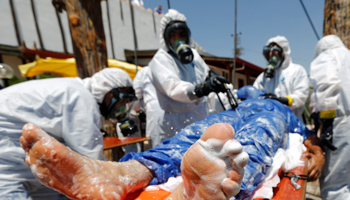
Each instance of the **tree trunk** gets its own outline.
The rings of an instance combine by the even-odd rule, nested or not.
[[[324,35],[334,34],[338,36],[349,49],[350,47],[350,0],[325,0],[324,17],[324,30],[323,35],[326,36]]]
[[[104,30],[101,12],[101,7],[100,0],[66,0],[66,9],[68,16],[72,38],[73,47],[76,63],[78,74],[82,78],[89,77],[98,71],[102,69],[107,67],[107,54]]]

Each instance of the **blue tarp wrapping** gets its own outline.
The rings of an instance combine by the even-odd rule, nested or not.
[[[137,160],[142,163],[154,172],[155,176],[151,183],[154,185],[166,182],[170,178],[181,174],[180,167],[181,161],[183,156],[189,147],[198,140],[204,131],[210,126],[216,123],[227,123],[232,125],[236,131],[235,138],[243,145],[243,150],[249,154],[250,159],[246,167],[240,193],[236,197],[239,199],[249,196],[265,176],[268,168],[272,164],[274,155],[278,148],[286,149],[288,144],[288,133],[292,132],[301,134],[306,139],[312,132],[308,131],[305,126],[293,113],[288,107],[275,100],[261,99],[249,99],[240,103],[236,110],[229,110],[211,115],[198,122],[192,124],[188,126],[174,137],[168,140],[164,140],[162,144],[152,149],[139,153],[130,153],[124,156],[120,161],[125,161],[133,159]]]

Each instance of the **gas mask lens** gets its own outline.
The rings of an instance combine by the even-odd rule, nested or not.
[[[121,121],[125,120],[133,102],[133,101],[137,100],[136,95],[135,97],[134,91],[132,87],[125,87],[121,88],[112,89],[113,97],[107,109],[108,112],[107,117],[109,119],[115,119],[119,121]]]
[[[269,58],[269,63],[270,63],[276,66],[279,64],[282,59],[282,54],[281,56],[282,50],[278,47],[272,47],[270,51],[271,52]]]
[[[108,119],[115,119],[119,121],[122,121],[126,116],[128,110],[126,106],[127,105],[118,106],[118,104],[116,104],[110,111],[108,115]]]

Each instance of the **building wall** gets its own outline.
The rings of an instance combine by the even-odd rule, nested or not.
[[[34,48],[57,52],[73,54],[72,44],[67,15],[65,11],[59,14],[63,25],[63,29],[66,41],[67,52],[64,51],[62,38],[55,10],[50,0],[34,0],[34,8],[36,11],[40,33],[42,37],[42,44],[40,43],[38,34],[36,30],[34,17],[31,4],[29,0],[13,0],[17,20],[20,32],[21,41],[24,41],[27,48]],[[107,1],[101,1],[103,22],[105,33],[107,47],[108,57],[125,61],[124,49],[134,50],[134,42],[133,37],[130,6],[128,2],[121,0],[108,0],[111,22],[110,20],[111,29],[109,29],[107,13]],[[140,7],[133,6],[134,10],[135,27],[137,39],[138,50],[149,50],[158,49],[160,45],[159,39],[160,31],[159,27],[161,16]],[[16,38],[16,34],[9,1],[0,1],[0,32],[0,44],[14,46],[20,46]],[[112,37],[115,54],[112,53]],[[113,33],[111,38],[110,33]]]
[[[20,33],[21,42],[17,41],[15,28],[10,5],[10,1],[0,0],[0,45],[8,45],[16,47],[22,45],[22,40],[28,48],[35,48],[40,50],[44,50],[70,54],[73,54],[73,50],[71,37],[67,15],[65,11],[57,13],[62,23],[65,40],[66,52],[65,50],[58,19],[57,20],[56,12],[51,0],[34,0],[34,9],[37,16],[37,21],[42,39],[42,43],[40,42],[38,33],[35,26],[34,14],[33,16],[31,1],[27,0],[13,0],[15,13]],[[122,0],[110,0],[101,2],[102,16],[106,41],[107,51],[107,57],[125,61],[124,49],[134,50],[134,42],[130,6],[129,2]],[[161,47],[160,41],[160,21],[162,16],[156,14],[149,10],[136,6],[132,6],[134,13],[135,27],[137,42],[137,49],[141,51],[144,50],[154,50]],[[21,77],[20,73],[17,66],[30,61],[14,56],[1,54],[2,60],[14,68],[15,73],[17,77]],[[244,84],[248,84],[245,76],[236,72],[235,88],[239,87],[239,79],[243,79]],[[209,66],[215,69],[219,74],[228,78],[228,73],[227,69],[214,66]],[[151,58],[138,59],[138,64],[147,65]],[[108,7],[109,11],[110,21],[108,21]]]
[[[235,85],[234,83],[235,89],[238,89],[243,86],[247,85],[247,83],[246,76],[244,74],[236,73],[235,76]]]
[[[117,59],[125,61],[124,49],[134,50],[134,45],[131,14],[130,6],[128,2],[117,0],[109,0],[108,2],[110,10],[111,28],[110,31],[108,26],[107,11],[107,2],[102,0],[101,4],[103,16],[103,20],[106,38],[108,57]],[[134,17],[137,42],[137,46],[138,50],[150,50],[157,49],[161,46],[159,41],[160,31],[160,24],[161,16],[153,13],[153,12],[137,6],[133,6],[134,10]],[[115,57],[113,57],[112,52],[111,38],[109,36],[112,30],[112,35],[114,47]]]

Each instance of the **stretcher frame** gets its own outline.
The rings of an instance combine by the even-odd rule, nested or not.
[[[273,190],[274,195],[272,199],[275,200],[305,200],[307,180],[299,179],[295,182],[301,186],[301,189],[297,189],[293,186],[289,177],[285,176],[280,168],[279,175],[281,179],[279,184]],[[172,193],[164,190],[154,190],[150,191],[140,190],[136,192],[131,194],[126,197],[126,200],[150,200],[148,199],[157,200],[162,200]],[[307,151],[302,154],[301,160],[304,161],[304,166],[299,166],[289,171],[297,175],[306,175],[308,171],[308,160],[305,156]],[[253,200],[266,200],[261,198],[256,198]]]

